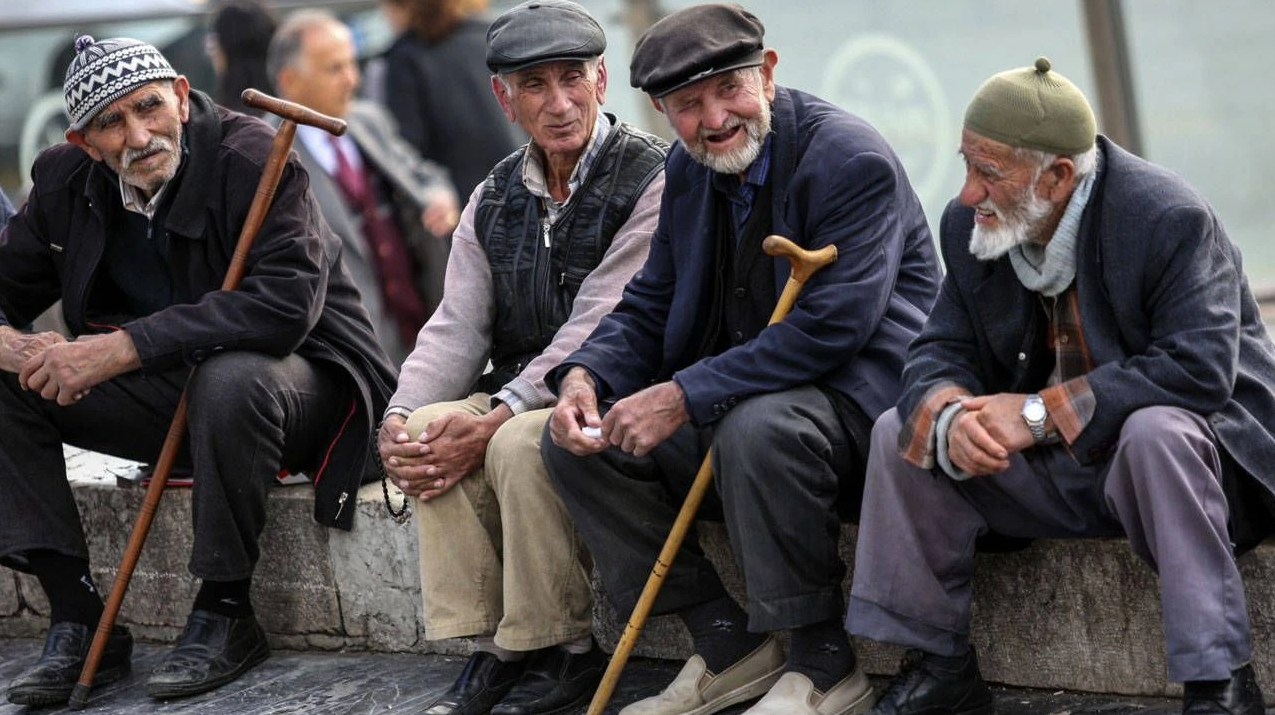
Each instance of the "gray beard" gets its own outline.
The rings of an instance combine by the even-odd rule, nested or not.
[[[693,159],[717,173],[736,175],[744,173],[759,156],[766,136],[771,131],[771,114],[769,104],[763,100],[761,114],[757,118],[737,123],[744,127],[746,141],[742,146],[720,154],[709,152],[702,138],[687,149]]]

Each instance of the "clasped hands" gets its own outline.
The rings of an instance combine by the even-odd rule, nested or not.
[[[406,428],[406,419],[399,415],[388,415],[378,433],[378,448],[386,476],[407,495],[426,501],[444,494],[465,477],[483,466],[488,443],[499,427],[514,415],[509,407],[501,403],[488,414],[479,416],[458,412],[447,413],[429,422],[416,440],[411,438]]]
[[[71,342],[55,331],[26,334],[5,325],[0,328],[0,370],[17,373],[22,387],[40,394],[44,399],[56,401],[58,405],[67,406],[80,400],[95,386],[118,375],[140,367],[140,360],[134,344],[127,332],[121,330],[106,334],[81,336]]]
[[[1022,417],[1022,410],[1027,394],[1000,393],[961,399],[961,405],[965,409],[954,418],[948,430],[948,457],[955,466],[974,476],[986,476],[1008,469],[1010,456],[1034,444],[1034,440]]]
[[[668,381],[651,386],[616,402],[603,418],[599,415],[596,386],[588,372],[581,367],[572,367],[561,382],[558,401],[550,418],[550,434],[555,444],[579,456],[600,452],[613,445],[637,457],[644,456],[689,421],[683,389],[676,382]],[[600,428],[600,437],[589,437],[582,431],[584,427]]]

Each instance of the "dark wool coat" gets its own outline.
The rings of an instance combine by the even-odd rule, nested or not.
[[[165,224],[170,242],[168,261],[175,294],[192,296],[193,303],[177,304],[141,318],[116,313],[99,278],[111,215],[122,209],[117,176],[73,144],[60,144],[41,153],[32,170],[34,186],[26,204],[0,235],[0,324],[25,325],[60,298],[66,323],[74,336],[126,329],[136,346],[144,372],[162,372],[197,363],[222,350],[248,350],[276,357],[293,353],[335,365],[356,387],[350,416],[327,455],[316,455],[312,477],[316,483],[315,519],[327,525],[350,529],[355,508],[341,509],[341,494],[354,494],[368,471],[373,426],[385,407],[395,380],[394,370],[375,341],[366,311],[341,261],[341,243],[324,222],[308,190],[308,176],[292,156],[285,167],[272,206],[249,254],[246,276],[237,292],[220,291],[275,133],[262,121],[215,106],[205,94],[192,90],[190,118],[184,128],[188,151],[178,176],[166,190],[174,192]]]
[[[1241,256],[1206,200],[1179,177],[1125,151],[1099,136],[1100,168],[1081,222],[1076,251],[1076,285],[1084,340],[1097,367],[1087,376],[1097,402],[1093,418],[1070,447],[1081,463],[1097,463],[1109,456],[1127,416],[1136,409],[1153,405],[1176,406],[1205,416],[1226,453],[1270,492],[1275,488],[1275,352],[1242,269]],[[974,211],[953,201],[944,213],[941,228],[942,251],[948,272],[932,314],[910,352],[899,414],[910,416],[929,389],[943,381],[953,382],[977,394],[1033,392],[1042,385],[1025,384],[1034,351],[1031,318],[1037,296],[1020,283],[1007,257],[986,263],[968,253]]]
[[[920,330],[941,278],[930,230],[901,164],[883,137],[864,121],[812,95],[777,86],[772,109],[772,231],[809,250],[835,244],[839,259],[810,278],[791,313],[782,323],[764,328],[757,337],[704,360],[698,354],[708,322],[716,259],[718,202],[727,200],[711,186],[712,171],[694,161],[679,142],[669,154],[659,225],[646,264],[627,286],[620,304],[554,375],[553,385],[571,363],[588,367],[601,382],[602,397],[626,396],[656,381],[675,379],[683,389],[693,424],[710,425],[746,397],[816,383],[842,392],[873,419],[896,402],[906,346]],[[791,271],[788,260],[772,259],[777,299]]]

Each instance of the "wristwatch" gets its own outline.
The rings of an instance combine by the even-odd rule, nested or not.
[[[1046,406],[1039,394],[1032,394],[1027,396],[1023,404],[1021,414],[1035,442],[1039,443],[1046,438],[1046,431],[1045,424],[1047,416]]]

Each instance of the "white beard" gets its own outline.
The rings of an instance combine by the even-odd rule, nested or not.
[[[990,261],[1002,257],[1014,247],[1040,238],[1045,221],[1055,208],[1049,201],[1036,195],[1032,183],[1012,207],[1003,210],[988,199],[978,205],[977,210],[994,212],[998,218],[997,225],[991,228],[976,223],[973,229],[969,250],[980,261]]]
[[[737,175],[746,171],[759,155],[765,138],[771,129],[771,114],[769,104],[763,100],[761,104],[761,112],[758,117],[746,121],[736,116],[729,118],[721,132],[742,125],[745,131],[745,143],[739,147],[720,154],[708,150],[702,132],[693,146],[686,147],[693,159],[717,173]]]

